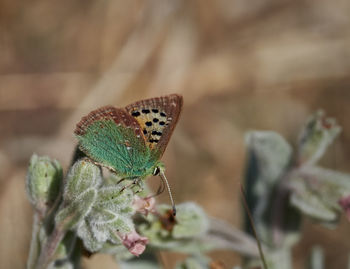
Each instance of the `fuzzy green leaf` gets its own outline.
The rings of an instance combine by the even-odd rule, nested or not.
[[[319,167],[307,166],[296,172],[295,176],[291,178],[290,183],[291,188],[294,190],[290,200],[291,204],[307,215],[313,218],[328,222],[333,222],[337,220],[342,209],[339,204],[340,199],[350,195],[350,175]]]
[[[64,191],[63,198],[66,204],[75,201],[76,197],[90,188],[94,188],[97,189],[102,183],[102,178],[101,169],[97,166],[86,159],[81,159],[76,162],[72,167],[68,173]]]
[[[273,217],[271,215],[275,213],[274,208],[276,196],[275,192],[290,164],[292,155],[292,151],[291,147],[282,136],[274,132],[267,131],[253,132],[249,132],[246,136],[246,141],[248,149],[248,162],[246,170],[245,187],[247,202],[252,214],[259,236],[264,243],[270,245],[274,245],[275,241],[273,237],[272,224]],[[298,216],[292,221],[283,219],[279,228],[283,233],[284,239],[294,237],[298,226]],[[282,209],[286,216],[295,214],[278,201],[283,208]],[[245,225],[248,232],[252,234],[250,223],[246,215]],[[280,218],[283,215],[279,214]]]
[[[254,181],[253,191],[256,196],[264,195],[271,190],[271,189],[276,183],[289,164],[292,156],[292,149],[285,139],[277,133],[270,131],[255,131],[247,133],[245,137],[248,150],[248,168],[247,175],[248,177],[250,172],[255,174],[257,178],[253,179]]]
[[[135,229],[132,220],[132,216],[134,212],[132,205],[132,192],[126,189],[122,192],[120,186],[115,186],[113,187],[101,187],[98,192],[98,197],[89,215],[85,219],[85,220],[79,228],[77,232],[79,237],[83,240],[85,246],[89,251],[94,252],[102,248],[105,242],[109,242],[115,244],[121,243],[118,233],[125,234]]]
[[[176,217],[177,224],[173,227],[172,236],[175,238],[189,238],[198,237],[205,234],[209,228],[209,223],[208,218],[203,209],[196,204],[191,202],[187,202],[179,205],[178,208],[178,213]]]
[[[72,230],[77,228],[90,211],[94,202],[95,202],[97,194],[97,190],[90,188],[81,194],[77,197],[71,202],[67,204],[61,209],[57,213],[55,218],[56,226],[62,227],[62,229],[67,230]]]
[[[167,212],[171,211],[171,206],[167,205],[163,205],[159,206],[160,215],[149,214],[146,222],[143,222],[137,225],[139,232],[150,240],[150,245],[158,249],[163,249],[182,252],[185,253],[197,253],[200,251],[207,251],[211,247],[206,243],[202,242],[201,237],[206,234],[209,228],[209,222],[208,218],[204,212],[203,209],[194,203],[188,202],[190,203],[179,204],[177,207],[178,210],[175,222],[165,229],[163,221],[167,218]]]

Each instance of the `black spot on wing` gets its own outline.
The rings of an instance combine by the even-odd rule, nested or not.
[[[155,123],[156,123],[160,120],[158,118],[154,118],[153,121]]]
[[[148,121],[145,123],[147,127],[148,125],[149,127],[152,126],[152,122],[151,121]]]
[[[159,125],[164,126],[165,124],[165,122],[164,121],[160,121],[159,124]]]
[[[154,131],[153,130],[151,134],[154,135],[161,136],[162,134],[162,132]]]
[[[158,113],[160,111],[157,109],[152,109],[153,114],[154,113]]]
[[[130,114],[134,117],[136,117],[140,116],[140,112],[138,111],[134,111]]]
[[[144,114],[149,114],[150,112],[150,110],[148,109],[142,109],[141,113],[142,112]]]

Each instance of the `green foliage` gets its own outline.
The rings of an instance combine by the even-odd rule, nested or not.
[[[83,240],[85,248],[92,252],[95,252],[102,248],[105,242],[109,242],[115,244],[121,244],[121,241],[117,234],[125,234],[134,230],[134,225],[132,219],[132,215],[135,213],[132,207],[133,197],[131,190],[125,190],[121,193],[121,187],[116,186],[114,187],[103,187],[98,190],[98,198],[89,214],[86,217],[84,221],[79,228],[77,232],[78,236]]]
[[[66,204],[70,203],[75,200],[80,195],[89,190],[96,190],[102,183],[102,174],[100,168],[95,165],[87,159],[81,159],[76,162],[72,167],[68,173],[65,185],[63,196],[64,203]]]
[[[172,235],[175,239],[199,237],[203,235],[208,231],[209,227],[208,218],[203,209],[196,204],[191,202],[187,202],[179,205],[178,210],[179,211],[176,218],[176,223],[172,231]]]
[[[52,206],[54,202],[57,198],[59,193],[63,175],[61,165],[55,160],[51,160],[48,156],[40,157],[35,154],[33,154],[30,160],[27,175],[26,185],[28,198],[35,209],[39,211],[43,214]]]
[[[290,146],[281,136],[272,132],[252,132],[247,135],[248,149],[248,162],[245,183],[248,201],[259,236],[265,245],[265,253],[269,269],[280,268],[288,269],[292,268],[291,248],[301,237],[300,222],[303,216],[308,216],[322,223],[337,223],[340,214],[344,209],[350,217],[350,175],[315,166],[339,133],[341,129],[336,123],[334,119],[326,117],[322,111],[318,111],[308,119],[300,134],[296,154],[293,154]],[[248,259],[245,268],[251,268],[260,263],[255,259]],[[246,224],[246,231],[251,231]]]
[[[289,168],[292,157],[292,148],[283,137],[274,132],[268,131],[255,131],[249,132],[246,136],[246,140],[248,151],[248,161],[246,169],[246,174],[245,187],[248,205],[251,211],[254,223],[260,239],[266,244],[270,246],[275,246],[282,243],[281,241],[288,242],[294,242],[298,236],[299,219],[297,213],[290,208],[285,197],[279,197],[275,194],[281,190],[278,189],[280,184],[283,179],[285,171]],[[279,212],[280,224],[278,228],[282,233],[278,241],[274,237],[275,233],[271,227],[275,226],[276,216],[274,213],[277,209]],[[246,215],[245,225],[247,230],[252,234],[247,216]],[[287,219],[287,216],[293,216],[293,219]],[[276,209],[277,203],[282,208]]]
[[[246,139],[247,149],[249,154],[248,158],[251,164],[256,166],[247,168],[255,170],[256,176],[256,183],[253,190],[259,195],[272,189],[290,163],[292,155],[292,148],[284,138],[277,133],[270,131],[254,131],[246,133]]]
[[[297,162],[300,165],[290,173],[289,187],[293,190],[291,197],[291,205],[298,209],[306,215],[323,222],[336,222],[339,218],[342,209],[339,203],[340,200],[350,195],[350,175],[342,173],[316,166],[316,164],[323,155],[328,147],[334,140],[342,129],[337,125],[334,119],[326,117],[323,111],[318,111],[309,118],[300,135]]]
[[[167,205],[162,205],[158,207],[159,213],[157,214],[151,214],[145,219],[138,224],[138,229],[142,235],[146,236],[150,241],[150,246],[158,249],[178,251],[188,253],[194,253],[208,249],[209,247],[208,243],[201,242],[200,238],[207,233],[209,228],[209,220],[202,208],[191,202],[180,204],[177,206],[178,212],[175,220],[171,214],[171,206]]]
[[[97,197],[97,187],[101,184],[102,180],[101,170],[97,166],[90,162],[84,159],[76,162],[72,167],[67,176],[66,182],[63,195],[63,201],[61,206],[55,217],[56,226],[57,226],[64,230],[72,230],[77,228],[90,211]]]
[[[339,200],[350,195],[350,175],[343,173],[315,166],[301,169],[295,172],[291,178],[290,185],[293,189],[293,192],[291,196],[291,204],[307,215],[315,219],[326,222],[333,222],[338,220],[342,209],[339,204]]]
[[[61,227],[64,230],[72,230],[78,227],[83,219],[88,214],[91,209],[94,202],[97,194],[95,190],[89,189],[78,196],[65,207],[58,211],[55,218],[56,225]]]

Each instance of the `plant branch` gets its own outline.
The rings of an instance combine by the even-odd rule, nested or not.
[[[40,220],[39,215],[36,211],[34,214],[33,222],[32,237],[30,245],[29,257],[28,258],[27,265],[27,269],[35,269],[35,267],[40,251],[40,242],[39,238],[40,230],[42,223]]]
[[[41,269],[46,269],[50,263],[53,259],[54,255],[59,244],[62,240],[64,237],[66,233],[66,231],[60,227],[55,227],[55,228],[50,236],[41,250],[41,252],[36,268]]]

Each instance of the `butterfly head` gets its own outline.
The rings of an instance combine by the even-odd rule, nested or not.
[[[159,160],[153,168],[152,174],[153,176],[157,176],[160,175],[160,174],[165,172],[165,165],[161,162]]]

